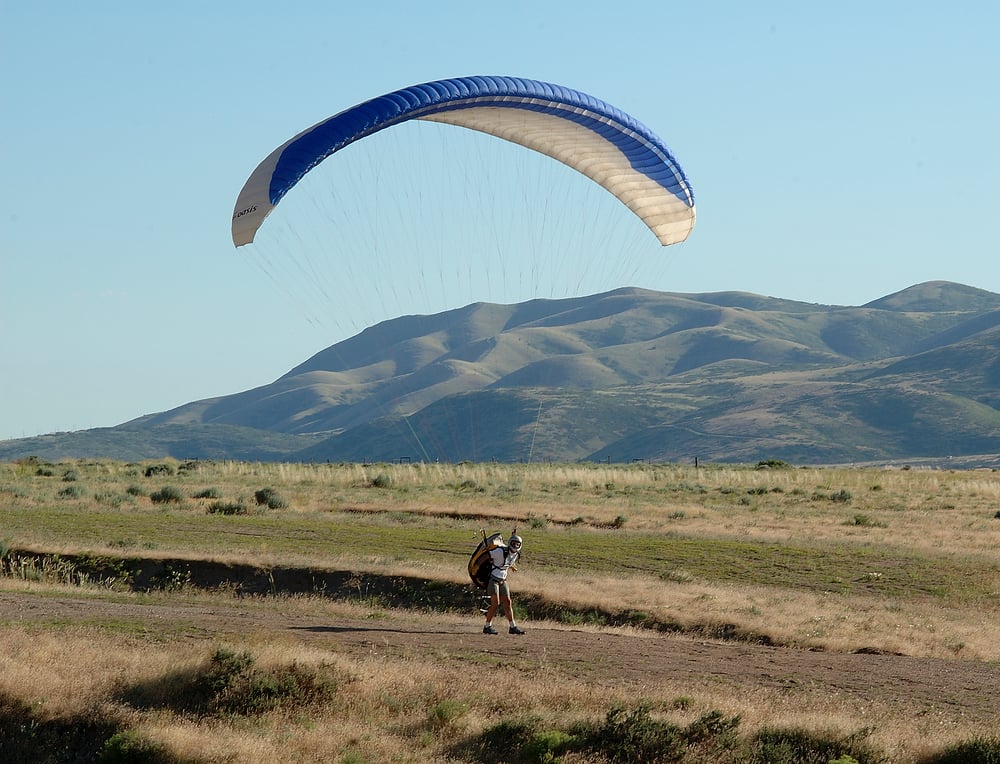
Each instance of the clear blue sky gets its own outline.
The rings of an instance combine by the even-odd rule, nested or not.
[[[257,162],[296,131],[366,98],[422,81],[471,74],[517,75],[559,83],[599,96],[635,115],[665,138],[690,177],[698,199],[698,224],[689,241],[663,251],[670,264],[654,282],[632,285],[677,292],[740,290],[811,302],[856,306],[923,281],[943,279],[1000,293],[1000,253],[996,231],[1000,202],[1000,6],[993,2],[677,3],[661,0],[592,5],[576,2],[437,3],[231,2],[0,2],[0,162],[0,439],[112,425],[188,402],[265,385],[345,334],[313,321],[273,294],[273,284],[232,247],[229,227],[235,196]],[[366,316],[362,308],[343,304],[343,312]]]

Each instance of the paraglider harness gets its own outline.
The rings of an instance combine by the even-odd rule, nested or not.
[[[482,530],[482,539],[470,557],[468,563],[468,572],[472,583],[481,590],[485,590],[490,580],[493,568],[491,553],[494,549],[503,548],[505,557],[510,553],[502,533],[497,532],[487,536],[486,531]]]

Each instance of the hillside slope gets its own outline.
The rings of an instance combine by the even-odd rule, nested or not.
[[[538,300],[516,305],[477,304],[431,316],[408,316],[381,323],[320,352],[270,384],[240,393],[196,402],[99,431],[72,434],[74,446],[62,443],[60,454],[105,455],[117,436],[116,457],[223,455],[233,458],[324,460],[684,460],[742,461],[777,458],[803,463],[892,460],[1000,453],[1000,295],[957,284],[929,281],[859,307],[817,305],[744,293],[674,294],[630,288],[568,300]],[[12,458],[28,449],[44,456],[62,435],[0,444],[0,458]]]

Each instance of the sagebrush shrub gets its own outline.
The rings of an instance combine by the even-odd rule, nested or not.
[[[236,652],[220,647],[213,655],[208,669],[195,683],[194,692],[195,710],[211,714],[246,716],[259,714],[278,708],[295,709],[329,701],[334,696],[335,688],[331,682],[314,669],[295,663],[265,671],[258,669],[250,652]]]
[[[385,488],[391,488],[393,484],[393,479],[388,473],[381,472],[373,478],[370,483],[370,487]]]
[[[268,487],[255,491],[254,498],[258,506],[266,506],[270,509],[283,509],[288,507],[288,502],[272,488]]]
[[[184,497],[183,492],[175,486],[168,485],[150,494],[150,498],[153,503],[178,503],[182,501]]]
[[[206,511],[210,514],[235,515],[243,515],[248,514],[247,506],[242,501],[230,502],[216,501],[209,505]]]

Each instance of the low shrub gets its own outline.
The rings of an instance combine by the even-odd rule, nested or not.
[[[201,715],[222,716],[254,716],[279,708],[291,710],[329,701],[335,695],[335,687],[330,679],[321,675],[317,670],[294,663],[267,671],[257,668],[255,659],[248,651],[237,652],[224,648],[217,648],[205,668],[193,677],[174,702],[179,701],[183,710]]]
[[[96,492],[93,499],[98,503],[114,508],[120,508],[125,502],[128,497],[125,495],[117,493],[113,491]]]
[[[812,731],[801,728],[778,728],[764,727],[750,740],[749,764],[810,764],[814,762],[851,761],[861,764],[883,764],[889,760],[865,739],[870,735],[868,730],[845,736],[832,732]]]
[[[890,760],[867,740],[872,730],[864,729],[848,735],[800,728],[763,728],[751,735],[740,736],[740,716],[728,716],[717,710],[710,711],[684,726],[654,715],[649,702],[642,702],[630,708],[619,704],[608,711],[603,722],[580,721],[565,729],[548,729],[536,718],[503,722],[457,744],[451,752],[460,758],[488,762],[534,762],[554,764],[569,755],[611,763],[646,764],[694,762],[714,762],[722,764],[885,764]],[[922,760],[919,764],[958,764],[964,762],[999,764],[1000,739],[990,738],[956,746],[940,755]],[[688,709],[692,700],[679,697],[671,706],[676,710]]]
[[[235,515],[244,515],[248,514],[248,509],[242,500],[234,502],[228,502],[218,501],[211,503],[206,510],[210,514]]]
[[[541,764],[555,764],[565,754],[573,750],[579,742],[576,736],[560,730],[542,730],[534,733],[522,747],[521,752],[522,756],[529,761]]]
[[[887,527],[886,523],[879,521],[864,513],[857,513],[849,520],[844,524],[851,526],[863,527],[882,528]]]
[[[169,564],[166,564],[161,572],[155,574],[150,577],[149,586],[150,590],[156,590],[168,592],[172,592],[183,591],[191,585],[192,575],[190,568],[176,568]]]
[[[427,717],[428,724],[432,729],[439,730],[449,726],[463,716],[469,712],[469,705],[460,701],[449,699],[445,699],[435,704],[429,709]]]
[[[393,478],[388,474],[384,472],[379,472],[369,483],[369,487],[384,488],[391,488],[393,484]]]
[[[258,506],[266,506],[270,509],[283,509],[288,507],[288,502],[271,487],[256,490],[254,496],[255,501]]]
[[[955,744],[947,748],[939,754],[921,760],[920,764],[1000,764],[1000,737],[978,737],[972,740]]]
[[[174,486],[164,486],[163,488],[150,494],[149,498],[154,503],[160,504],[167,503],[180,503],[184,498],[183,492],[178,488]]]
[[[148,740],[137,732],[130,730],[124,730],[116,733],[106,740],[96,759],[97,764],[173,764],[178,761],[174,756],[170,754],[162,744]]]
[[[607,714],[603,724],[591,729],[581,728],[576,731],[577,737],[583,746],[615,762],[634,762],[638,764],[675,761],[702,760],[699,756],[711,755],[711,760],[722,760],[720,752],[734,748],[737,744],[737,732],[740,722],[739,716],[727,717],[718,711],[709,712],[685,727],[663,719],[653,718],[649,704],[642,703],[630,709],[620,705],[613,707]]]

